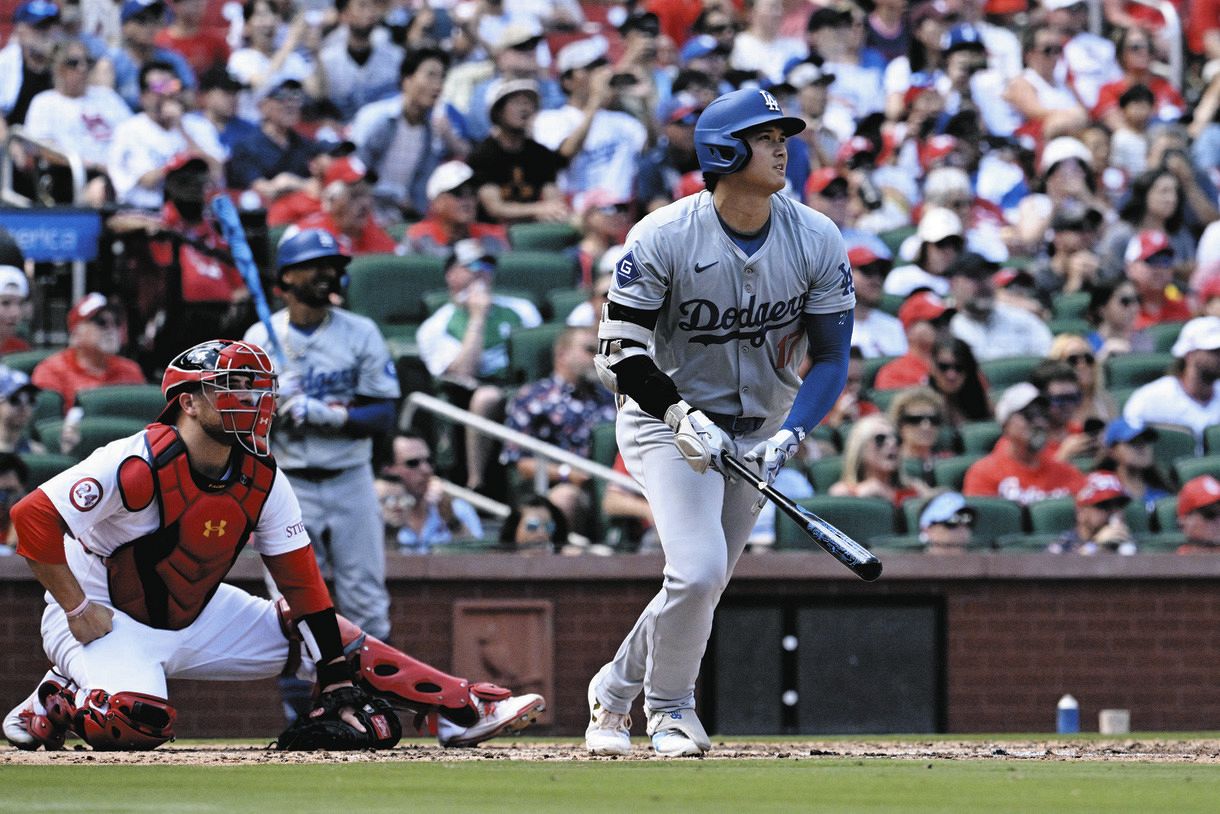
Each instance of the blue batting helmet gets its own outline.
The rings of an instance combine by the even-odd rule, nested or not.
[[[333,264],[340,267],[345,267],[351,259],[342,249],[333,235],[321,229],[308,229],[287,233],[278,245],[276,266],[280,275],[290,267],[321,259],[333,258]]]
[[[777,125],[789,137],[805,129],[805,121],[796,117],[785,116],[776,98],[768,91],[760,89],[740,89],[721,96],[709,104],[697,121],[694,134],[695,147],[700,169],[707,173],[728,174],[740,170],[750,159],[750,148],[740,136],[745,130],[763,125]]]

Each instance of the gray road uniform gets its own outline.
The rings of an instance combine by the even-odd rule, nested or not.
[[[381,514],[373,483],[371,439],[340,430],[306,424],[300,427],[278,427],[272,435],[272,450],[281,469],[286,473],[301,505],[302,518],[324,569],[329,560],[339,610],[370,634],[384,640],[389,636],[389,600],[385,584],[385,547]],[[308,397],[350,408],[359,396],[381,399],[398,399],[400,390],[395,370],[383,337],[371,319],[332,307],[323,323],[309,335],[289,325],[287,309],[272,314],[271,322],[288,359],[280,380],[296,379]],[[245,339],[262,347],[271,347],[263,323],[256,323],[248,330]]]
[[[801,316],[838,314],[847,319],[856,302],[845,247],[837,228],[823,215],[780,195],[771,196],[771,222],[766,240],[750,257],[726,234],[707,191],[658,209],[637,224],[626,239],[627,251],[617,264],[609,301],[631,308],[659,312],[650,351],[658,369],[672,378],[682,398],[728,432],[739,456],[783,426],[801,382],[797,372],[809,346]],[[746,483],[729,481],[713,469],[699,475],[678,453],[672,429],[626,398],[617,417],[617,440],[629,472],[641,484],[649,501],[666,559],[663,584],[597,681],[596,696],[612,711],[626,714],[642,689],[649,714],[692,708],[699,665],[710,634],[714,610],[746,542],[757,512],[758,493]]]

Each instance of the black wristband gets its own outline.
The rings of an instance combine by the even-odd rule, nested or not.
[[[351,681],[353,677],[350,663],[345,659],[335,662],[318,662],[316,668],[318,685],[323,688],[340,682]]]

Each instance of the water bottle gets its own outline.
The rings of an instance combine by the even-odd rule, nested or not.
[[[1065,694],[1059,700],[1057,706],[1057,733],[1062,734],[1071,734],[1080,732],[1079,706],[1077,701],[1071,694]]]

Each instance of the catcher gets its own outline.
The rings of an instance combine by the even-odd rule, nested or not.
[[[167,678],[242,680],[278,676],[286,670],[317,677],[316,707],[281,735],[277,746],[287,749],[392,748],[402,735],[395,707],[433,723],[442,746],[470,746],[532,722],[545,705],[539,695],[512,696],[508,690],[447,675],[367,635],[336,613],[317,566],[294,493],[269,453],[269,432],[276,405],[276,376],[266,352],[251,343],[217,339],[190,348],[172,361],[161,383],[167,404],[157,421],[139,433],[109,444],[31,493],[11,510],[20,553],[48,592],[41,628],[45,650],[53,665],[33,694],[4,717],[4,736],[19,749],[60,749],[70,731],[98,750],[146,750],[172,739],[176,710],[167,697]],[[221,582],[247,542],[260,554],[285,600],[277,604]]]

